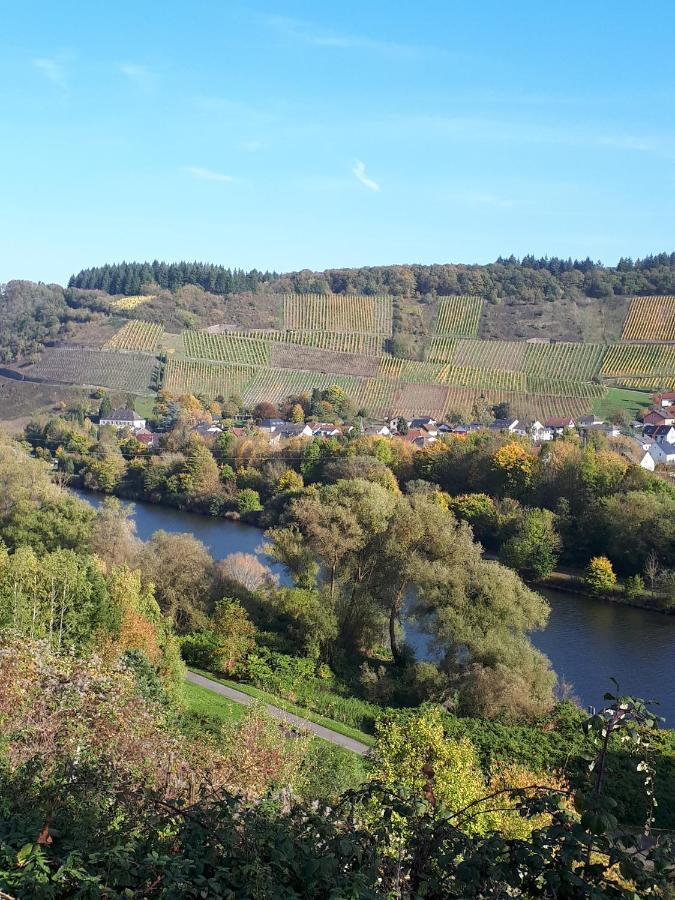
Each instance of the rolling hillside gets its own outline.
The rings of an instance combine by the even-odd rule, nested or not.
[[[470,416],[477,399],[508,402],[512,412],[522,417],[580,414],[617,405],[632,409],[646,394],[634,394],[625,404],[623,389],[646,392],[675,386],[675,255],[662,255],[609,268],[587,261],[507,259],[485,266],[402,266],[285,274],[233,271],[206,264],[123,264],[85,270],[72,278],[68,289],[14,281],[0,289],[0,321],[5,317],[3,360],[23,378],[53,385],[99,386],[148,396],[160,386],[175,393],[195,392],[215,396],[235,395],[250,405],[340,383],[358,408],[371,416],[424,414]],[[46,326],[45,302],[52,312]]]
[[[410,298],[405,302],[430,305],[429,333],[415,335],[419,358],[405,357],[397,344],[396,313],[401,303],[392,296],[292,294],[276,297],[277,328],[238,328],[225,324],[168,331],[158,322],[134,317],[140,312],[146,316],[152,299],[145,295],[125,310],[134,318],[119,319],[117,331],[99,348],[68,343],[46,350],[36,364],[23,370],[26,377],[60,383],[94,385],[145,394],[160,386],[174,394],[196,393],[213,397],[239,397],[248,407],[262,401],[280,403],[288,397],[339,384],[351,398],[356,409],[372,417],[425,414],[438,418],[470,416],[477,401],[507,402],[512,412],[522,418],[579,415],[612,405],[607,389],[620,386],[646,390],[671,387],[675,382],[675,345],[664,342],[673,297],[639,298],[625,302],[626,316],[613,343],[560,341],[483,339],[480,334],[490,331],[490,304],[483,298],[467,294],[440,296],[431,301]],[[272,304],[264,294],[261,308],[265,317]],[[248,300],[247,325],[256,299]],[[627,339],[638,328],[640,343]]]

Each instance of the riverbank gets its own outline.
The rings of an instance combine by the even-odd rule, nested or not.
[[[666,716],[668,723],[675,723],[675,685],[671,676],[675,662],[675,616],[652,615],[653,611],[560,590],[556,587],[539,587],[551,607],[546,627],[529,635],[533,645],[548,657],[561,682],[570,683],[583,706],[598,706],[613,677],[619,681],[622,691],[636,696],[657,696],[661,703],[659,714]],[[263,554],[264,535],[260,529],[242,523],[179,510],[174,507],[138,501],[133,504],[133,517],[139,538],[146,540],[159,530],[175,533],[189,533],[202,542],[217,560],[234,553],[256,554],[283,581],[287,574],[279,564],[271,563]],[[414,647],[421,659],[428,658],[427,641],[423,635],[407,634],[406,638]],[[76,495],[96,506],[102,504],[105,494],[73,490]]]
[[[601,595],[594,594],[588,590],[580,577],[557,569],[548,578],[527,582],[537,589],[551,589],[597,601],[599,600],[624,606],[670,616],[675,615],[675,607],[665,607],[658,605],[658,597],[652,598],[646,594],[643,599],[628,599],[625,594],[618,591]]]
[[[523,579],[531,587],[536,590],[546,589],[558,591],[595,601],[601,601],[671,616],[675,615],[675,607],[668,608],[659,605],[658,596],[654,598],[647,594],[643,595],[643,599],[629,599],[619,590],[599,596],[589,591],[579,573],[568,569],[557,569],[545,579],[529,579],[523,575]],[[160,502],[156,502],[149,498],[136,499],[125,495],[123,491],[111,495],[90,490],[84,487],[81,476],[73,476],[69,486],[77,491],[97,497],[115,496],[125,502],[146,504],[160,508],[174,511],[179,514],[200,517],[209,522],[225,521],[260,531],[260,525],[236,513],[229,512],[221,516],[212,516],[202,510],[176,506]],[[483,554],[486,559],[499,561],[497,554],[485,550]]]

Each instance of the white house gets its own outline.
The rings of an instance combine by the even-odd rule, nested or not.
[[[655,462],[653,457],[649,452],[645,452],[640,459],[639,465],[643,468],[653,472],[655,469]]]
[[[342,430],[334,424],[330,423],[314,423],[310,426],[312,427],[312,433],[314,437],[325,438],[338,437],[342,435]]]
[[[515,430],[516,433],[522,436],[529,436],[533,442],[538,443],[549,441],[553,439],[553,431],[538,420],[527,422],[519,422]]]
[[[119,408],[111,412],[108,416],[100,418],[99,423],[102,426],[109,425],[117,429],[129,428],[134,431],[140,431],[145,429],[146,425],[146,420],[137,415],[134,411],[127,408]]]
[[[278,433],[282,439],[288,439],[302,437],[312,437],[313,433],[312,428],[309,424],[303,423],[284,423],[284,425],[276,429],[276,433]]]
[[[510,418],[506,419],[496,419],[488,425],[491,430],[502,431],[507,431],[511,433],[518,433],[517,428],[519,424],[519,420],[516,418]]]
[[[661,442],[662,443],[653,442],[648,451],[656,464],[671,465],[675,465],[675,443]]]
[[[362,431],[363,436],[378,436],[387,437],[391,436],[391,429],[386,425],[374,425],[370,426],[366,426]]]
[[[575,429],[575,420],[570,417],[553,417],[546,420],[545,427],[551,430],[554,436],[558,436],[562,435],[565,429]]]

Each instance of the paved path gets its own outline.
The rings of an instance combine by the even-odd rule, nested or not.
[[[358,754],[367,755],[372,748],[367,745],[323,726],[269,704],[265,704],[268,713],[273,717],[300,729],[307,730],[319,737],[331,743]],[[221,683],[214,681],[196,673],[188,671],[186,676],[188,681],[221,695],[233,701],[247,706],[257,702],[256,698]]]

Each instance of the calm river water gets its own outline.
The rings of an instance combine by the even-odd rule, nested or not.
[[[658,714],[665,716],[669,727],[675,726],[675,617],[594,600],[556,591],[543,591],[552,607],[547,629],[532,635],[532,643],[547,655],[560,679],[572,683],[576,696],[586,705],[601,706],[603,693],[612,689],[611,676],[618,680],[622,692],[659,700]],[[261,530],[227,520],[211,518],[145,503],[134,503],[133,507],[138,537],[146,541],[159,528],[169,532],[189,532],[204,543],[217,559],[235,552],[257,553],[263,541]],[[79,496],[97,506],[102,502],[99,496],[77,490]],[[413,639],[414,645],[423,643]]]

